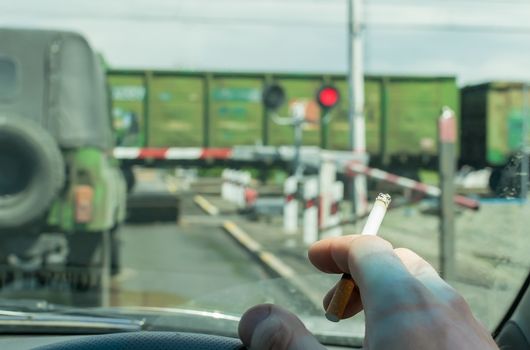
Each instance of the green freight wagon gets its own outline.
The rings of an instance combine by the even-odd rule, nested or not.
[[[461,113],[463,117],[461,121],[461,163],[479,167],[490,166],[499,167],[504,166],[515,153],[521,150],[523,141],[524,93],[524,87],[522,83],[499,82],[491,82],[478,85],[464,87],[461,91]]]
[[[318,123],[309,125],[304,130],[304,144],[330,149],[347,150],[349,143],[348,110],[348,89],[345,75],[299,74],[254,74],[202,72],[108,70],[108,79],[112,92],[114,122],[119,144],[125,147],[229,147],[237,145],[293,145],[293,128],[276,124],[272,112],[266,111],[261,100],[263,87],[273,82],[282,86],[286,94],[286,103],[275,114],[285,117],[289,112],[289,105],[296,101],[314,101],[317,90],[324,84],[332,84],[340,90],[341,102],[330,113],[327,126]],[[411,156],[424,158],[436,155],[436,121],[443,105],[459,110],[459,91],[454,77],[419,77],[367,76],[365,81],[367,149],[373,159],[386,163],[393,157]]]

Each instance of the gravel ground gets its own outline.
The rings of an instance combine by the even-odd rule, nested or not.
[[[468,210],[459,211],[456,220],[457,275],[449,281],[469,302],[476,316],[490,329],[494,329],[508,308],[530,270],[530,243],[526,229],[530,224],[530,206],[515,202],[500,202],[484,203],[479,211],[475,212]],[[391,242],[397,247],[406,247],[415,251],[437,268],[439,264],[438,245],[439,241],[438,216],[424,213],[420,204],[394,209],[389,211],[380,230],[380,235]],[[253,237],[295,269],[309,278],[319,273],[309,265],[306,256],[306,248],[302,246],[299,235],[287,236],[281,234],[281,220],[274,217],[273,221],[255,223],[239,221],[240,225]],[[323,290],[333,278],[317,278],[312,283],[318,291]],[[351,225],[344,227],[344,234],[358,232],[364,222],[360,222],[357,226]]]
[[[456,221],[457,276],[449,281],[467,299],[476,315],[490,329],[494,328],[506,311],[522,284],[530,269],[530,262],[528,230],[530,226],[530,205],[516,202],[501,201],[494,203],[484,203],[478,213],[467,210],[459,212]],[[390,211],[381,227],[380,235],[390,241],[395,245],[409,248],[417,252],[438,268],[439,219],[435,216],[421,213],[418,206],[411,206]]]

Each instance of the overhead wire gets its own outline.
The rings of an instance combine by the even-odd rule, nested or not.
[[[73,18],[69,16],[54,15],[50,16],[39,17],[42,19],[57,19],[101,21],[112,20],[120,20],[140,22],[156,22],[167,21],[183,23],[228,26],[239,26],[241,25],[252,26],[308,27],[331,28],[346,27],[347,22],[337,23],[302,20],[284,20],[270,19],[248,18],[232,18],[226,17],[220,18],[193,16],[173,16],[169,15],[165,16],[76,16]],[[447,24],[395,23],[367,22],[362,26],[366,29],[375,30],[421,30],[444,31],[473,32],[518,34],[530,34],[530,26],[512,25],[488,25],[466,24]]]
[[[24,11],[24,17],[37,17],[41,19],[103,21],[126,21],[159,23],[166,22],[184,23],[202,25],[231,26],[258,26],[267,27],[271,26],[293,28],[297,27],[326,28],[338,28],[347,26],[346,15],[329,21],[319,19],[315,20],[301,19],[294,17],[283,19],[274,18],[217,16],[183,15],[178,13],[181,9],[176,6],[175,11],[169,11],[162,14],[144,12],[135,14],[131,13],[111,13],[107,12],[99,13],[62,13],[48,9],[44,11],[35,10],[31,11]],[[495,24],[491,25],[486,25],[471,23],[455,23],[448,21],[444,23],[415,23],[385,22],[378,20],[372,20],[368,10],[368,14],[365,18],[364,29],[377,31],[398,30],[414,30],[452,32],[509,34],[530,34],[530,25],[518,24],[511,23],[504,25]],[[461,0],[433,0],[426,2],[426,0],[400,0],[399,2],[390,0],[377,0],[370,3],[374,5],[399,4],[417,4],[419,8],[427,8],[434,4],[445,4],[449,2],[460,5],[465,4],[475,6],[489,4],[499,5],[508,2],[515,4],[523,4],[530,9],[530,4],[525,0],[520,1],[516,0]],[[226,0],[222,3],[262,4],[285,3],[285,1],[277,0],[258,0],[252,1]],[[323,3],[323,0],[296,0],[295,3]],[[0,15],[0,23],[13,14],[8,11]],[[341,3],[345,4],[347,0],[332,1],[334,4]],[[370,2],[366,2],[368,7]]]

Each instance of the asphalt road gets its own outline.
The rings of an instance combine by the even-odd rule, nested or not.
[[[293,290],[291,286],[285,281],[275,278],[229,235],[221,227],[224,218],[209,217],[193,203],[193,194],[187,195],[180,195],[181,215],[179,223],[173,222],[159,222],[132,224],[126,224],[121,230],[122,272],[113,279],[111,304],[118,306],[183,307],[222,311],[235,314],[240,314],[249,307],[258,303],[271,302],[282,304],[291,303]],[[159,184],[150,186],[143,183],[142,191],[154,190],[162,192]],[[155,176],[151,182],[160,183]]]

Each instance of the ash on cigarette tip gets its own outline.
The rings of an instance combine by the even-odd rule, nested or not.
[[[379,193],[376,199],[376,201],[378,200],[382,201],[385,205],[387,208],[391,201],[391,196],[389,194],[383,193]]]

